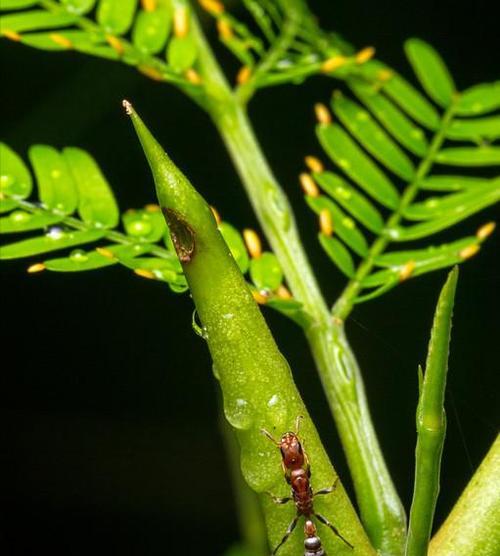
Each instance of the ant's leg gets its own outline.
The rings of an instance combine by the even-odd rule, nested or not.
[[[315,517],[322,523],[331,529],[335,535],[341,539],[344,543],[352,549],[354,548],[352,544],[351,544],[344,538],[333,524],[329,522],[327,518],[326,518],[320,514],[316,513],[314,513]]]
[[[278,446],[279,446],[279,442],[272,436],[272,434],[265,429],[261,429],[260,432],[265,436],[273,443]]]
[[[285,504],[291,501],[293,499],[290,497],[278,497],[274,495],[270,492],[266,492],[272,499],[275,504]]]
[[[295,528],[299,519],[300,515],[296,515],[296,516],[293,520],[288,527],[286,532],[280,543],[276,546],[272,553],[272,556],[274,556],[277,552],[280,547],[286,542],[291,534]]]
[[[339,479],[337,477],[334,482],[332,486],[314,492],[313,496],[328,494],[334,491],[335,490]]]
[[[303,418],[305,418],[301,415],[298,415],[296,418],[295,427],[295,433],[298,435],[300,427],[300,424]]]

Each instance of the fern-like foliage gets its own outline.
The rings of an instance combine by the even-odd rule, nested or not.
[[[386,250],[390,246],[414,240],[422,240],[448,228],[500,200],[500,176],[478,177],[462,169],[482,167],[497,167],[500,163],[500,147],[494,143],[500,136],[500,115],[494,113],[500,106],[500,82],[478,85],[459,93],[442,59],[430,45],[418,39],[410,39],[405,45],[408,58],[423,88],[433,103],[403,78],[378,61],[370,61],[361,68],[358,76],[347,80],[359,102],[339,92],[334,93],[331,104],[335,119],[334,123],[325,108],[316,130],[321,146],[344,175],[325,170],[320,160],[308,159],[312,174],[303,176],[307,203],[321,217],[322,227],[319,237],[322,246],[334,263],[351,280],[333,311],[340,319],[347,315],[353,304],[377,297],[408,278],[463,262],[477,252],[494,227],[493,222],[485,225],[473,235],[441,245],[409,250]]]
[[[0,34],[4,37],[42,50],[57,51],[72,50],[131,65],[152,79],[171,82],[188,87],[199,86],[199,78],[195,69],[198,53],[190,22],[191,14],[189,3],[185,0],[131,0],[28,0],[6,0],[1,2],[1,11],[10,11],[0,17]]]
[[[28,272],[33,273],[45,270],[59,272],[77,272],[93,270],[118,264],[132,270],[139,276],[166,283],[175,292],[186,292],[187,285],[162,213],[157,205],[151,204],[139,209],[128,210],[121,214],[108,182],[91,155],[79,148],[69,147],[59,151],[48,145],[33,145],[29,151],[29,158],[34,171],[35,180],[21,157],[6,145],[0,142],[0,235],[34,233],[29,238],[2,245],[0,249],[0,260],[39,257],[38,261],[28,267]],[[241,233],[228,222],[219,221],[219,229],[230,249],[241,271],[248,276],[250,286],[257,300],[274,308],[301,324],[305,324],[307,318],[299,303],[292,298],[283,284],[283,274],[275,254],[261,250],[260,241],[252,230],[245,234],[254,241],[246,241],[251,244],[250,257]],[[37,184],[39,200],[30,201],[34,180]],[[69,250],[67,254],[52,259],[50,253]],[[93,248],[81,249],[91,243]]]
[[[349,75],[351,70],[365,61],[365,53],[360,57],[354,53],[354,48],[334,33],[327,33],[319,27],[316,20],[303,0],[243,0],[243,4],[253,18],[257,28],[257,33],[225,10],[220,2],[212,0],[199,0],[200,4],[215,18],[220,40],[242,64],[236,80],[239,85],[238,96],[246,102],[256,89],[286,83],[301,83],[309,76],[320,73],[334,73],[341,78]]]
[[[191,2],[186,0],[40,0],[3,0],[0,7],[3,13],[0,17],[0,36],[39,49],[51,51],[63,51],[72,50],[133,66],[152,79],[174,83],[196,97],[201,97],[205,92],[198,65],[200,44],[195,37]],[[345,77],[367,60],[366,54],[354,55],[351,47],[336,35],[321,30],[303,0],[244,0],[244,5],[257,23],[255,32],[225,9],[220,0],[197,0],[202,8],[215,18],[220,40],[243,63],[237,78],[240,99],[246,102],[257,88],[289,82],[300,83],[307,77],[321,72]]]

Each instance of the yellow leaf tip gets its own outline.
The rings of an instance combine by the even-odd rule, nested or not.
[[[27,268],[27,272],[31,274],[33,273],[37,273],[45,270],[46,268],[45,264],[43,263],[36,263]]]
[[[149,270],[145,269],[135,269],[134,272],[137,275],[147,279],[154,279],[156,278],[153,272]]]
[[[466,260],[472,257],[478,253],[481,247],[477,244],[471,244],[464,248],[459,252],[459,256],[464,260]]]
[[[324,171],[324,167],[322,162],[316,157],[309,155],[310,156],[306,156],[304,160],[306,165],[312,172],[316,173],[320,173]]]
[[[319,124],[323,125],[327,125],[331,123],[332,119],[330,112],[325,104],[319,103],[315,103],[314,108],[316,118]]]
[[[325,208],[320,211],[319,218],[320,231],[326,236],[330,237],[333,233],[333,225],[332,218],[331,214],[329,210]]]
[[[310,174],[304,172],[299,175],[299,179],[301,187],[305,195],[312,197],[318,197],[320,193],[318,187],[316,183]]]
[[[492,221],[487,223],[486,223],[479,228],[476,233],[476,237],[480,240],[482,241],[489,237],[492,234],[496,227],[496,223]]]
[[[262,255],[262,250],[261,241],[258,235],[254,230],[250,229],[243,229],[243,236],[247,249],[249,253],[252,258],[258,258]]]
[[[357,64],[361,64],[365,63],[374,57],[375,53],[375,48],[371,46],[364,48],[357,53],[355,57],[355,60]]]
[[[403,265],[399,272],[399,278],[400,282],[402,282],[408,280],[412,275],[416,267],[416,265],[415,261],[411,260],[408,261],[408,262]]]

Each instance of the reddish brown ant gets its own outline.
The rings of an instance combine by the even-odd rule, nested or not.
[[[296,507],[297,512],[295,517],[289,525],[283,538],[273,551],[272,555],[276,554],[280,547],[286,542],[296,526],[301,516],[306,517],[305,530],[305,556],[327,556],[316,533],[316,528],[310,518],[314,516],[322,523],[330,528],[336,536],[352,549],[353,547],[324,516],[314,511],[313,504],[313,498],[318,495],[328,494],[335,490],[338,478],[331,487],[321,489],[314,493],[310,484],[311,471],[307,456],[298,437],[299,424],[302,417],[298,416],[296,422],[296,432],[286,432],[277,442],[268,431],[262,429],[262,433],[268,438],[280,449],[282,457],[282,466],[287,483],[291,486],[291,497],[278,498],[269,493],[275,503],[284,504],[293,501]]]

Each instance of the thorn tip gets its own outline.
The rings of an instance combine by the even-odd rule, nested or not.
[[[124,99],[122,102],[122,106],[123,106],[127,115],[132,115],[133,111],[133,109],[132,105],[128,100]]]

